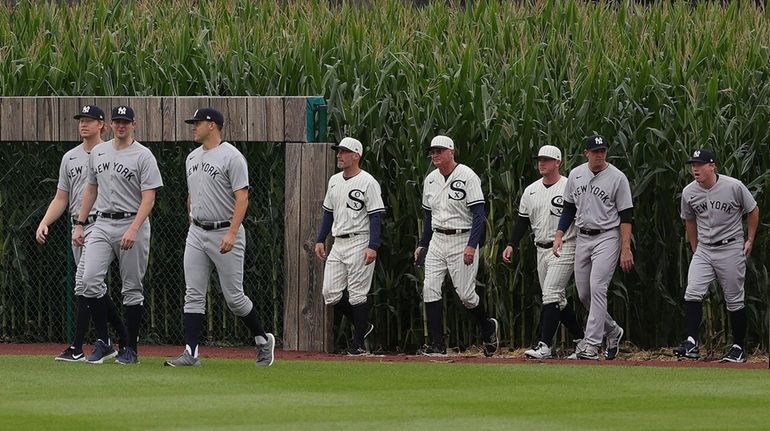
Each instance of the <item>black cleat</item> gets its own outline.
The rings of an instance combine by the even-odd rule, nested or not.
[[[691,359],[700,359],[699,350],[698,346],[687,338],[679,346],[673,349],[674,355],[681,358],[683,357]]]
[[[76,350],[74,347],[70,346],[59,355],[55,357],[55,361],[74,362],[85,362],[86,358],[82,350]]]
[[[426,356],[435,357],[443,357],[447,356],[447,351],[445,347],[446,346],[433,344],[431,345],[425,345],[417,350],[417,354]]]
[[[743,349],[737,344],[733,344],[731,348],[727,354],[721,359],[721,362],[744,363],[748,360],[747,359]]]

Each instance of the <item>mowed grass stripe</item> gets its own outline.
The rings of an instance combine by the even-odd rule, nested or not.
[[[113,429],[305,429],[322,430],[353,429],[413,429],[426,430],[465,427],[472,429],[507,429],[536,427],[542,429],[760,429],[770,422],[770,374],[764,370],[534,365],[280,361],[268,369],[256,368],[252,361],[207,359],[201,369],[171,369],[162,367],[162,358],[144,357],[140,366],[63,364],[46,357],[0,356],[3,382],[0,388],[0,429],[80,429],[104,426]]]

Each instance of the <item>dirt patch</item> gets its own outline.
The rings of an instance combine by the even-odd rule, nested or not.
[[[337,361],[415,362],[453,363],[518,364],[551,364],[625,366],[688,367],[756,369],[768,369],[768,356],[763,353],[757,353],[749,356],[748,362],[743,364],[723,363],[711,357],[696,361],[690,360],[679,360],[670,354],[671,349],[663,349],[656,351],[641,351],[624,346],[616,360],[583,361],[567,360],[565,354],[550,360],[535,360],[525,359],[524,354],[525,349],[503,349],[496,357],[486,358],[479,348],[471,348],[463,352],[450,351],[447,357],[437,358],[404,354],[390,354],[386,353],[355,357],[336,354],[296,351],[276,350],[276,360]],[[0,344],[0,355],[40,355],[53,357],[65,349],[66,345],[54,344]],[[201,357],[208,358],[250,359],[255,357],[255,349],[246,347],[201,347]],[[140,356],[174,357],[181,353],[182,347],[174,346],[140,345]],[[90,352],[92,346],[85,346],[85,351]]]

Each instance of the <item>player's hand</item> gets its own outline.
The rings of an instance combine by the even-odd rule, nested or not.
[[[225,254],[232,250],[234,246],[235,242],[235,234],[229,231],[228,231],[223,238],[220,243],[220,250],[219,250],[221,254]]]
[[[39,244],[43,244],[46,242],[46,238],[48,234],[48,226],[44,224],[41,223],[38,227],[36,231],[36,240]]]
[[[364,251],[364,265],[368,265],[372,263],[376,260],[377,255],[377,251],[374,250],[367,247]]]
[[[744,256],[748,257],[750,254],[752,250],[753,245],[753,241],[751,240],[747,240],[744,245],[743,254]]]
[[[465,265],[470,265],[473,263],[476,250],[475,248],[468,246],[466,246],[463,253],[463,261]]]
[[[552,252],[554,256],[559,257],[560,257],[561,252],[563,243],[563,240],[561,236],[557,235],[556,235],[554,239]]]
[[[634,264],[633,254],[630,249],[628,250],[621,250],[620,265],[621,269],[625,272],[629,272],[633,268]]]
[[[122,237],[121,244],[121,250],[128,250],[132,248],[135,243],[137,234],[137,228],[129,227]]]
[[[510,264],[513,251],[513,247],[509,245],[504,249],[502,256],[503,261],[507,264]]]
[[[419,259],[423,247],[417,247],[414,252],[414,261],[418,263]]]
[[[79,246],[82,247],[84,244],[84,231],[82,226],[78,225],[76,225],[73,230],[72,237],[72,242],[75,246]]]
[[[316,243],[314,249],[315,255],[322,261],[324,261],[327,257],[324,243]]]

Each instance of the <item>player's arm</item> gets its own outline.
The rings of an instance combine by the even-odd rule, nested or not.
[[[698,244],[697,233],[697,222],[694,218],[692,219],[685,219],[685,228],[687,237],[690,243],[691,248],[692,252],[695,252]]]
[[[248,196],[249,188],[245,187],[233,192],[235,200],[233,213],[230,226],[227,233],[225,234],[220,243],[220,253],[224,254],[232,250],[235,244],[237,233],[245,217],[248,206]]]
[[[377,254],[381,241],[381,218],[382,212],[375,212],[368,215],[369,221],[369,242],[365,251],[364,252],[364,262],[366,266],[372,263],[376,260]]]
[[[744,255],[748,257],[750,254],[753,246],[753,242],[755,237],[759,222],[759,211],[758,206],[751,211],[747,214],[748,233],[746,241],[744,245]]]
[[[45,243],[48,232],[48,226],[61,216],[65,211],[69,202],[69,193],[60,189],[57,189],[56,193],[49,205],[44,216],[39,225],[36,231],[36,239],[38,243],[43,244]]]
[[[511,263],[511,258],[514,248],[516,248],[521,240],[524,236],[528,227],[529,227],[531,223],[529,217],[526,217],[519,215],[513,229],[511,237],[506,247],[503,252],[502,258],[505,263]]]
[[[418,266],[422,265],[429,245],[432,238],[433,231],[432,228],[432,212],[430,209],[424,208],[423,232],[421,237],[418,242],[418,245],[414,253],[414,258],[415,262]]]
[[[192,222],[191,203],[191,197],[188,193],[186,204],[188,217],[188,225],[193,223]]]
[[[80,210],[77,217],[77,221],[84,222],[87,218],[96,200],[98,192],[98,185],[87,182],[85,186]],[[84,243],[84,233],[83,226],[76,224],[73,229],[72,240],[75,245],[82,246]]]
[[[334,219],[333,212],[325,208],[323,210],[324,212],[320,228],[316,239],[316,243],[314,249],[315,255],[321,260],[325,260],[327,255],[326,254],[325,242],[327,237],[331,231],[333,225]]]
[[[470,233],[468,242],[464,250],[463,260],[466,265],[471,265],[473,262],[477,247],[478,248],[485,225],[486,217],[485,206],[483,202],[472,205],[469,209],[472,214],[472,227]]]
[[[135,243],[138,230],[147,219],[154,205],[156,196],[156,189],[150,189],[141,191],[141,202],[134,220],[124,234],[121,241],[121,249],[126,250],[131,249]]]
[[[563,236],[572,224],[575,218],[577,210],[574,202],[569,202],[565,200],[561,216],[560,217],[557,230],[554,237],[553,254],[559,258],[563,242]]]
[[[621,269],[626,272],[630,271],[633,268],[634,264],[633,254],[631,248],[631,242],[633,223],[633,208],[628,208],[619,212],[620,222],[621,245],[620,262]]]

